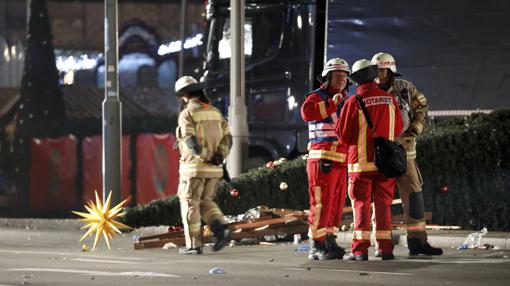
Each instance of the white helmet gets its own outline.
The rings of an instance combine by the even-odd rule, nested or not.
[[[352,69],[352,73],[349,76],[350,79],[360,85],[370,81],[373,81],[378,75],[378,66],[374,64],[372,64],[372,62],[365,59],[363,59],[356,61],[353,65]]]
[[[372,57],[371,63],[372,62],[373,64],[377,64],[379,68],[388,68],[396,75],[401,75],[399,74],[398,74],[394,57],[391,54],[387,53],[381,52],[376,54]]]
[[[321,74],[324,78],[330,71],[335,71],[337,70],[346,72],[348,75],[350,72],[349,65],[346,60],[339,58],[333,58],[326,62],[326,63]]]
[[[194,78],[190,76],[182,76],[182,77],[178,79],[175,83],[175,89],[176,95],[180,97],[189,92],[199,90],[204,88],[204,83],[200,83]]]

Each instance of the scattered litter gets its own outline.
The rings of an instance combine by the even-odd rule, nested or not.
[[[23,275],[22,278],[27,279],[27,278],[31,278],[35,275],[32,274],[30,275]]]
[[[294,234],[293,244],[297,245],[298,244],[301,242],[301,235],[299,234]]]
[[[480,249],[486,250],[490,249],[494,249],[494,245],[493,245],[486,243],[477,247]]]
[[[273,262],[275,260],[273,259],[269,259],[268,262]]]
[[[94,277],[90,277],[91,280],[94,280],[96,278]]]
[[[359,276],[365,276],[370,274],[363,272],[358,273]]]
[[[280,239],[282,240],[287,238],[287,234],[277,234],[276,236],[277,240]]]
[[[289,274],[285,274],[284,277],[290,277],[290,275]]]
[[[306,270],[311,270],[311,267],[307,267]]]
[[[167,249],[173,249],[177,248],[177,245],[176,244],[172,242],[169,242],[165,244],[165,246],[164,244],[162,248],[166,250]]]
[[[135,234],[132,236],[132,240],[135,242],[138,242],[140,237],[143,235],[141,234]]]
[[[88,248],[87,244],[83,244],[81,250],[82,252],[86,252],[89,251],[89,246]]]
[[[486,235],[488,233],[487,228],[484,227],[480,232],[473,233],[469,234],[464,243],[460,245],[458,249],[460,250],[477,248],[482,245],[482,237]]]
[[[261,217],[261,211],[264,206],[260,206],[250,209],[243,214],[235,215],[237,216],[227,215],[225,216],[225,220],[229,223],[239,222],[240,221],[252,219],[257,219]]]
[[[209,270],[209,274],[226,274],[226,271],[221,268],[217,267],[215,267]]]
[[[269,236],[264,236],[264,239],[269,242],[274,241],[278,240],[276,239],[278,238],[274,235],[267,235]]]
[[[295,251],[302,252],[309,252],[310,248],[311,247],[307,244],[301,244],[301,246],[300,244],[296,250],[295,248]]]

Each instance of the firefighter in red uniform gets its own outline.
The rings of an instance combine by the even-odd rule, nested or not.
[[[310,236],[311,246],[308,258],[318,260],[342,258],[345,253],[344,249],[336,244],[336,234],[341,221],[346,194],[346,181],[347,177],[346,170],[346,157],[347,147],[339,143],[336,135],[335,130],[344,101],[348,98],[346,92],[349,84],[348,77],[350,71],[348,63],[344,60],[339,58],[333,58],[326,63],[321,74],[321,87],[307,95],[301,108],[301,114],[304,121],[308,122],[310,143],[307,164],[307,170],[309,185],[310,212],[308,220],[310,228]]]
[[[374,125],[374,129],[368,127],[367,121],[354,95],[345,102],[336,130],[342,142],[348,145],[348,164],[349,180],[348,193],[352,203],[353,209],[354,228],[351,254],[344,258],[348,260],[368,260],[368,249],[370,245],[371,223],[371,204],[373,200],[376,222],[376,230],[375,234],[383,260],[394,259],[393,250],[393,244],[391,238],[391,203],[393,196],[396,182],[378,171],[374,161],[374,136],[381,136],[391,140],[397,139],[402,131],[402,121],[398,104],[392,96],[378,88],[374,80],[377,76],[378,69],[377,65],[372,65],[370,61],[364,59],[358,61],[354,64],[349,78],[358,85],[356,92],[362,99],[365,104]]]

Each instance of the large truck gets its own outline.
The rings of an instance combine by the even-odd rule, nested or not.
[[[463,115],[478,111],[487,111],[510,106],[510,33],[504,32],[510,25],[510,2],[503,0],[471,1],[455,0],[446,1],[366,0],[362,1],[334,0],[246,0],[244,50],[246,62],[246,103],[248,108],[250,167],[257,166],[270,159],[293,156],[305,152],[308,141],[306,127],[300,116],[300,107],[305,94],[319,85],[315,79],[322,69],[323,64],[328,58],[341,57],[351,63],[362,58],[370,59],[377,52],[389,52],[396,58],[398,71],[415,84],[428,98],[430,111],[428,115]],[[208,83],[208,94],[226,115],[229,102],[230,25],[229,0],[208,0],[206,12],[208,28],[204,78]]]

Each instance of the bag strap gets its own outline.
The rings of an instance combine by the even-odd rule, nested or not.
[[[360,107],[364,115],[366,120],[367,120],[368,126],[373,129],[374,127],[373,123],[372,122],[371,118],[365,105],[360,95],[358,94],[356,94],[356,97],[358,104]]]

